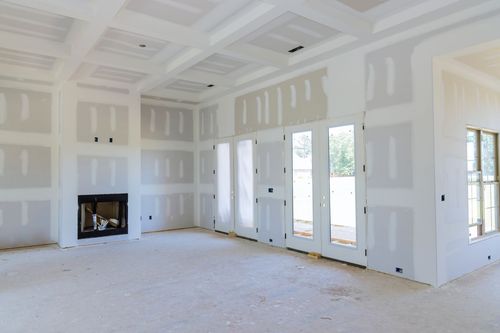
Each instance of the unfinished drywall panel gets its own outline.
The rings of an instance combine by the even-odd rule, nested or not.
[[[193,111],[189,109],[185,108],[167,106],[151,105],[142,103],[141,108],[141,136],[143,139],[160,140],[183,141],[193,142]]]
[[[298,124],[326,118],[327,110],[327,96],[325,90],[327,80],[328,80],[326,67],[324,68],[283,82],[260,90],[237,97],[235,101],[235,134],[238,135],[249,133],[259,130],[280,127],[286,125]]]
[[[157,195],[143,195],[141,209],[142,232],[151,232],[190,227],[194,226],[194,197],[192,193],[177,193],[179,194]]]
[[[126,106],[87,102],[78,102],[77,109],[77,140],[80,142],[107,143],[122,145],[128,145],[129,129],[129,120],[128,107]]]
[[[218,132],[218,127],[217,112],[219,108],[219,104],[216,104],[201,108],[199,111],[199,140],[201,141],[218,138]]]
[[[368,111],[369,110],[413,102],[412,57],[415,46],[421,39],[414,39],[371,52],[366,55],[366,66],[365,70],[366,76],[366,102]]]
[[[214,184],[215,154],[214,150],[203,150],[199,152],[199,180],[200,184]]]
[[[272,186],[284,186],[284,141],[281,136],[278,141],[272,142],[258,142],[256,150],[257,156],[258,184],[268,186],[272,189]]]
[[[365,53],[358,50],[340,56],[333,59],[331,63],[328,67],[328,80],[326,80],[326,90],[328,98],[328,118],[334,118],[349,115],[362,113],[366,110],[365,87]]]
[[[369,257],[369,266],[374,267],[379,271],[411,279],[415,279],[413,257],[414,259],[413,225],[415,220],[412,207],[391,207],[375,206],[368,209],[368,232],[367,242]]]
[[[214,195],[207,193],[199,193],[199,200],[200,208],[199,206],[200,216],[200,227],[207,229],[213,230],[215,222],[214,205]]]
[[[169,151],[147,150],[142,150],[141,154],[142,156],[141,170],[142,176],[142,185],[167,184],[171,184],[194,183],[194,173],[193,169],[194,165],[194,156],[193,152],[183,151]]]
[[[258,216],[259,226],[258,239],[259,241],[273,246],[284,247],[285,243],[284,204],[284,200],[279,198],[261,197],[260,196],[258,204]]]
[[[366,129],[367,184],[371,188],[413,188],[413,151],[412,124],[408,122],[399,124],[395,124],[388,126],[374,127],[370,127]]]
[[[469,225],[467,173],[467,127],[483,128],[495,132],[500,132],[500,90],[486,81],[482,81],[465,69],[459,72],[447,69],[446,63],[437,67],[436,98],[438,102],[436,128],[438,141],[437,148],[439,155],[441,168],[437,170],[441,192],[445,197],[438,211],[438,216],[441,223],[437,226],[441,236],[438,248],[440,253],[439,284],[452,280],[499,259],[500,243],[500,237],[489,237],[471,242],[469,238]]]
[[[0,189],[31,188],[46,188],[51,186],[51,180],[52,176],[51,167],[51,147],[32,146],[5,144],[0,144]]]
[[[52,97],[50,93],[27,90],[0,87],[0,130],[19,132],[44,133],[51,133],[51,117]]]
[[[53,242],[51,235],[51,220],[52,216],[51,211],[51,202],[47,200],[45,201],[32,201],[10,202],[0,202],[0,249],[7,248],[48,244]]]
[[[78,194],[98,194],[121,193],[128,193],[128,159],[125,157],[111,157],[89,156],[78,156],[77,160],[78,184]]]

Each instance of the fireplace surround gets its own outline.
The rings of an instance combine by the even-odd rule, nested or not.
[[[80,195],[78,197],[78,239],[83,239],[116,235],[128,234],[128,194],[102,194]]]

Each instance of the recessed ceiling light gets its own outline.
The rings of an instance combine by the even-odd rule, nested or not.
[[[210,84],[206,86],[209,88],[214,87],[214,84]]]
[[[146,46],[146,44],[139,44],[138,46],[141,48],[145,48]]]

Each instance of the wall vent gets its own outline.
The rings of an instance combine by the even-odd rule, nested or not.
[[[294,53],[304,48],[304,46],[298,46],[288,51],[290,53]]]

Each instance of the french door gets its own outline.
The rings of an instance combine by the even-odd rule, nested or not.
[[[216,144],[215,155],[216,162],[215,183],[216,190],[215,199],[216,206],[215,223],[215,231],[227,232],[234,231],[234,202],[233,179],[233,148],[232,139],[219,140]]]
[[[287,237],[286,242],[287,247],[307,252],[317,252],[327,257],[366,266],[366,217],[364,213],[365,201],[364,146],[362,116],[335,120],[331,120],[288,128],[286,135],[287,195],[286,220]]]
[[[235,156],[235,190],[236,194],[235,207],[235,224],[234,231],[240,236],[256,240],[258,229],[256,209],[255,174],[255,134],[239,136],[234,138]]]

